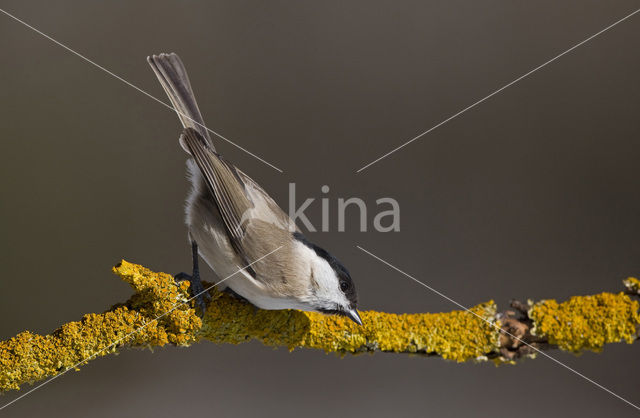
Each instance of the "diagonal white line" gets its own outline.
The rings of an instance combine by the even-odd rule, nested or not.
[[[468,308],[442,293],[419,280],[398,268],[381,258],[360,246],[356,245],[357,248],[391,268],[442,297],[469,313],[473,314],[493,327],[515,339],[561,366],[565,368],[615,397],[621,400],[636,409],[640,411],[640,407],[636,405],[593,380],[553,357],[526,342],[512,334],[502,329],[498,326],[485,318],[472,311]]]
[[[284,171],[274,165],[261,158],[215,131],[194,120],[190,117],[180,112],[172,106],[161,100],[135,85],[95,62],[69,47],[30,25],[24,21],[2,9],[0,9],[1,12],[51,41],[89,63],[103,71],[155,101],[172,110],[202,127],[216,136],[222,139],[248,154],[281,173]]]
[[[406,142],[367,164],[356,171],[356,174],[364,170],[415,141],[462,114],[480,104],[509,87],[525,78],[549,64],[553,62],[596,37],[640,12],[640,9],[639,9],[624,17],[582,41],[521,76],[481,99],[453,115],[427,130],[423,132]]]
[[[239,269],[235,272],[193,296],[185,301],[176,303],[172,308],[152,320],[137,328],[123,337],[120,338],[108,346],[102,349],[97,351],[90,356],[40,384],[18,397],[0,407],[0,411],[49,383],[65,374],[69,371],[74,369],[101,353],[118,344],[124,340],[142,330],[152,323],[157,321],[172,312],[180,306],[187,303],[208,291],[217,285],[232,277],[282,248],[280,245],[279,247],[249,264]]]

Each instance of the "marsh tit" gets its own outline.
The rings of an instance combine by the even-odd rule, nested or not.
[[[186,222],[192,247],[193,273],[190,278],[194,295],[200,293],[203,288],[199,278],[198,257],[199,254],[221,279],[230,276],[219,286],[227,287],[257,307],[264,309],[294,309],[346,316],[358,324],[363,324],[356,309],[357,299],[356,289],[348,271],[335,257],[306,239],[291,219],[257,183],[217,153],[198,107],[184,66],[177,54],[163,54],[147,57],[148,61],[169,98],[184,128],[178,142],[190,156],[187,165],[192,187],[186,202]],[[200,297],[198,301],[203,308],[204,300]]]

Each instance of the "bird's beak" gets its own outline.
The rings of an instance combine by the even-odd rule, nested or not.
[[[355,308],[353,309],[349,309],[345,311],[345,316],[346,316],[353,321],[359,325],[363,325],[362,321],[356,309]]]

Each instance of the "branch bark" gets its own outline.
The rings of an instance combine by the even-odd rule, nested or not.
[[[474,314],[464,311],[441,313],[395,314],[372,311],[360,312],[364,325],[360,327],[344,318],[294,310],[274,311],[260,310],[223,292],[211,290],[212,301],[201,319],[187,300],[189,282],[176,283],[170,274],[153,272],[141,266],[123,261],[112,270],[133,287],[135,293],[128,301],[115,305],[105,313],[84,315],[81,321],[68,323],[48,335],[39,335],[26,331],[0,343],[0,391],[19,389],[22,384],[35,382],[82,365],[96,357],[114,353],[124,347],[150,348],[169,344],[187,346],[205,339],[213,342],[238,344],[256,339],[269,346],[282,346],[292,350],[296,348],[310,348],[343,354],[375,351],[435,355],[458,362],[491,360],[497,363],[513,363],[521,357],[535,357],[534,347],[544,350],[556,347],[576,353],[585,350],[600,351],[605,344],[623,341],[631,344],[638,338],[640,330],[639,303],[631,297],[638,296],[640,281],[634,278],[625,279],[626,292],[573,297],[562,304],[550,299],[535,303],[512,301],[510,309],[500,313],[492,300],[470,308]]]

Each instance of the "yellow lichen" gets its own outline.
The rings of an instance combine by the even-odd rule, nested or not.
[[[287,347],[291,350],[297,348],[313,348],[331,352],[354,353],[366,351],[378,351],[437,354],[445,358],[460,362],[481,357],[495,350],[497,346],[498,332],[491,322],[495,316],[495,304],[491,302],[476,306],[471,310],[479,316],[463,311],[432,314],[393,314],[371,311],[360,311],[364,325],[360,326],[343,317],[325,315],[317,313],[288,310],[280,311],[268,311],[258,310],[227,295],[217,293],[207,312],[199,338],[205,338],[217,343],[241,343],[256,338],[266,345]]]
[[[623,283],[627,289],[629,293],[634,293],[632,294],[640,295],[640,280],[634,277],[630,277],[624,280],[623,279]]]
[[[124,261],[113,269],[136,290],[136,294],[125,304],[115,306],[109,311],[102,314],[86,314],[81,321],[67,323],[49,335],[43,336],[26,331],[6,341],[0,342],[0,391],[19,388],[20,384],[36,381],[59,373],[95,356],[102,356],[115,351],[117,347],[126,345],[148,347],[169,344],[186,345],[195,340],[194,334],[202,322],[188,305],[181,305],[158,320],[153,319],[171,310],[177,301],[185,299],[188,282],[179,288],[175,285],[171,276],[163,273],[153,273],[146,269]]]
[[[141,266],[123,261],[112,269],[136,291],[126,303],[115,305],[106,313],[85,315],[81,321],[66,324],[49,335],[39,335],[26,331],[0,344],[0,391],[19,388],[22,383],[37,381],[81,365],[92,358],[114,352],[121,347],[150,347],[168,344],[186,345],[205,339],[218,343],[238,344],[254,339],[275,347],[322,349],[326,352],[355,353],[370,351],[433,354],[458,362],[497,356],[499,351],[499,324],[496,320],[496,306],[492,301],[475,306],[470,312],[458,311],[443,313],[395,314],[371,311],[360,312],[364,325],[359,326],[345,318],[291,310],[273,311],[261,310],[215,289],[211,291],[212,300],[202,320],[195,313],[192,303],[187,303],[189,282],[176,283],[171,275],[153,272]],[[564,349],[575,351],[585,348],[598,349],[605,343],[623,340],[630,342],[634,339],[639,320],[637,303],[624,294],[615,295],[605,293],[601,295],[578,297],[561,304],[551,300],[536,304],[531,311],[536,331]]]
[[[576,352],[586,349],[599,351],[604,344],[625,341],[631,344],[637,337],[637,331],[640,323],[639,304],[623,293],[616,294],[608,293],[602,293],[597,295],[587,296],[576,296],[563,303],[559,303],[554,300],[544,300],[535,304],[529,312],[530,317],[534,320],[535,327],[532,332],[536,335],[546,337],[550,343],[556,345],[565,350]]]
[[[123,261],[114,267],[113,271],[133,287],[136,292],[125,304],[150,319],[157,318],[162,327],[166,330],[166,340],[159,343],[151,342],[150,345],[163,345],[167,342],[178,345],[187,345],[195,340],[194,333],[201,325],[201,320],[196,316],[195,311],[190,305],[185,303],[189,297],[188,291],[189,281],[184,281],[177,285],[173,277],[166,273],[156,273],[142,266]]]

